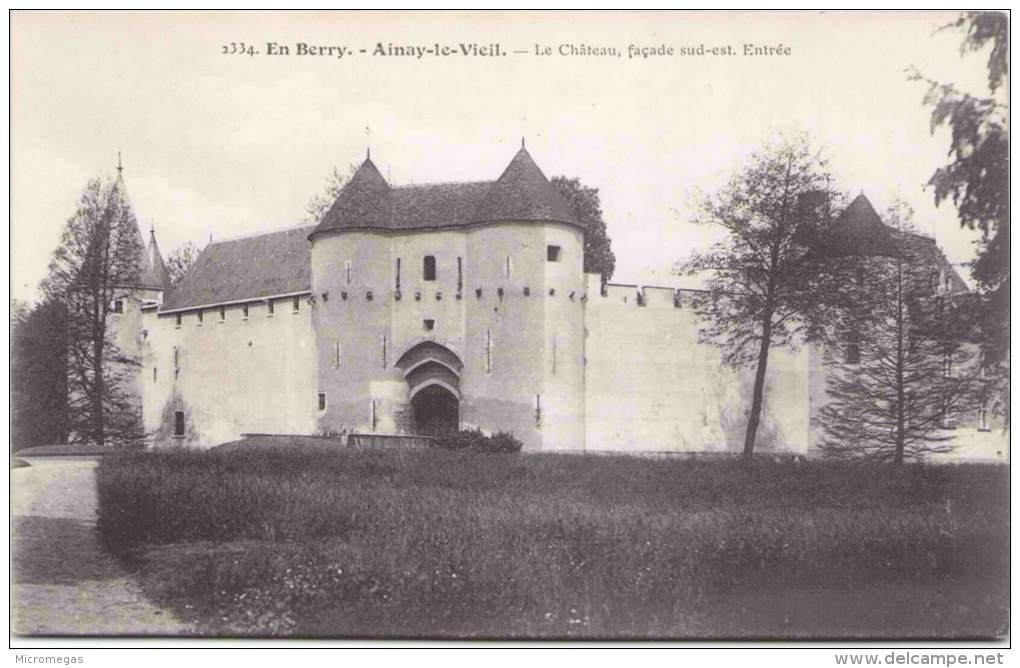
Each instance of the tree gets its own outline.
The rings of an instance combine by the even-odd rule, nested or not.
[[[175,287],[191,268],[201,253],[202,249],[192,242],[188,241],[175,248],[167,257],[166,266],[167,272],[171,283],[171,287]]]
[[[577,178],[570,179],[564,176],[555,176],[551,182],[565,202],[569,205],[578,219],[584,226],[584,271],[590,273],[600,273],[606,282],[612,277],[615,267],[615,256],[611,247],[611,240],[608,235],[602,213],[598,189],[583,185]]]
[[[344,173],[339,167],[334,167],[326,179],[326,186],[322,192],[313,196],[306,205],[306,213],[304,222],[309,225],[316,225],[320,223],[339,195],[344,186],[357,170],[358,166],[351,162]]]
[[[825,347],[827,400],[818,417],[824,433],[820,446],[829,456],[889,461],[899,465],[909,459],[923,459],[927,454],[951,451],[951,433],[944,430],[953,413],[971,408],[975,375],[968,365],[970,355],[959,344],[967,331],[930,291],[930,267],[908,242],[912,228],[909,209],[897,204],[887,215],[899,253],[894,257],[857,258],[857,278],[846,282],[846,289],[851,295],[850,305],[840,310],[839,317],[830,319],[832,336]]]
[[[105,183],[93,178],[86,185],[75,213],[68,221],[49,266],[49,273],[42,286],[48,300],[61,303],[66,313],[68,408],[69,441],[118,446],[138,446],[144,440],[139,403],[131,387],[139,362],[122,351],[117,344],[111,316],[116,301],[129,298],[139,283],[144,255],[140,233],[120,181]]]
[[[988,357],[1003,403],[999,411],[1008,417],[1009,361],[1010,232],[1009,227],[1009,105],[995,97],[1008,76],[1008,16],[1002,12],[964,12],[957,20],[942,28],[964,30],[961,54],[990,48],[987,64],[989,96],[974,96],[959,90],[955,86],[926,78],[916,69],[911,69],[910,78],[926,82],[929,87],[924,102],[932,106],[931,131],[945,125],[951,129],[949,162],[935,171],[928,185],[933,188],[936,205],[950,198],[957,208],[961,225],[981,232],[978,256],[971,269],[981,291],[981,311],[978,316],[984,333]]]
[[[47,300],[36,305],[18,304],[12,306],[11,351],[11,443],[15,450],[27,447],[64,443],[67,437],[67,401],[66,320],[62,302]]]
[[[695,254],[680,267],[681,272],[707,274],[706,290],[693,300],[694,309],[707,325],[700,331],[702,340],[722,347],[724,363],[736,367],[755,366],[754,385],[743,450],[745,456],[752,456],[764,401],[764,388],[770,348],[795,345],[797,336],[820,318],[826,302],[816,296],[823,288],[822,276],[812,264],[803,261],[803,249],[797,238],[800,195],[827,191],[829,180],[825,161],[803,134],[779,138],[752,155],[747,163],[718,193],[704,197],[696,223],[720,225],[729,234],[706,252]]]

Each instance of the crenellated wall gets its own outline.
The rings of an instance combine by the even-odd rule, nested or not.
[[[608,284],[602,292],[598,275],[587,276],[586,333],[586,449],[614,451],[739,452],[742,448],[754,371],[737,371],[722,365],[718,348],[698,341],[699,321],[690,307],[691,292],[662,288]],[[809,353],[805,349],[795,352],[773,349],[770,354],[764,409],[758,435],[759,450],[806,453],[809,445]]]

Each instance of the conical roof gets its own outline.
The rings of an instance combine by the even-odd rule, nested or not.
[[[150,238],[146,253],[146,257],[154,279],[163,285],[164,288],[170,288],[170,278],[156,240],[154,229],[150,228]]]
[[[879,216],[866,196],[862,193],[857,197],[852,202],[828,228],[818,235],[811,247],[811,254],[820,257],[868,256],[896,256],[900,254],[899,250],[890,228],[883,224]]]
[[[380,229],[407,230],[455,227],[498,221],[558,222],[581,226],[579,221],[523,147],[496,181],[415,185],[390,187],[370,159],[366,159],[341,191],[337,199],[310,236],[341,229]]]
[[[337,198],[313,232],[313,235],[324,231],[348,228],[390,228],[392,223],[391,188],[369,157],[361,165],[341,191]]]
[[[139,274],[137,282],[132,285],[135,287],[164,290],[169,283],[156,275],[150,256],[150,252],[145,243],[141,229],[135,222],[134,229],[136,237],[135,245],[140,255],[138,259]],[[137,221],[123,178],[122,168],[118,167],[118,175],[114,185],[117,190],[131,212],[131,216]],[[163,277],[167,276],[165,268],[160,257],[160,265]],[[153,235],[152,244],[156,240]]]
[[[488,195],[474,215],[475,221],[537,221],[579,224],[574,214],[545,176],[523,146],[489,191]]]

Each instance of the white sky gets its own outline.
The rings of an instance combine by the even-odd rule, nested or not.
[[[183,242],[232,236],[294,225],[334,165],[361,161],[370,143],[374,162],[397,183],[495,179],[527,136],[527,147],[547,176],[572,175],[599,189],[617,261],[616,282],[674,284],[671,265],[711,237],[710,231],[688,224],[692,190],[712,188],[775,129],[804,127],[828,148],[839,186],[854,195],[863,189],[880,213],[897,193],[913,205],[921,231],[935,235],[954,263],[972,258],[974,234],[961,230],[950,203],[936,209],[923,184],[946,159],[948,135],[929,132],[929,108],[921,106],[926,86],[906,79],[907,66],[985,96],[985,54],[960,57],[958,32],[932,33],[956,15],[925,12],[538,14],[244,14],[175,12],[163,14],[14,13],[11,30],[11,161],[12,295],[18,299],[34,298],[59,234],[88,178],[113,173],[118,150],[123,150],[127,188],[144,227],[153,221],[164,255]],[[266,41],[372,48],[377,44],[499,43],[508,51],[565,43],[616,46],[623,58],[512,55],[494,58],[256,57],[221,55],[222,45],[242,40],[264,51]],[[791,57],[666,57],[630,60],[627,45],[700,45],[791,45]]]

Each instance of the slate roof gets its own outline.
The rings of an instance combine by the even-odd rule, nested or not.
[[[156,281],[165,289],[170,288],[170,278],[156,240],[154,229],[150,229],[150,240],[146,252],[146,261],[152,277]]]
[[[808,255],[816,258],[856,256],[881,256],[892,257],[908,255],[915,261],[922,263],[941,273],[943,282],[947,276],[950,283],[949,294],[968,293],[969,288],[932,238],[912,233],[905,235],[903,252],[896,239],[895,230],[884,223],[866,196],[862,193],[856,197],[834,221],[823,227],[810,227],[797,233],[809,247]]]
[[[366,159],[343,189],[332,206],[312,233],[313,236],[342,229],[374,229],[407,230],[453,227],[498,221],[558,222],[575,225],[580,225],[569,206],[564,202],[523,146],[497,181],[417,185],[390,187],[370,159]]]
[[[176,287],[166,292],[160,313],[222,303],[257,299],[275,295],[305,292],[310,290],[310,245],[307,238],[313,228],[309,225],[260,235],[210,243],[203,251],[192,268]]]

